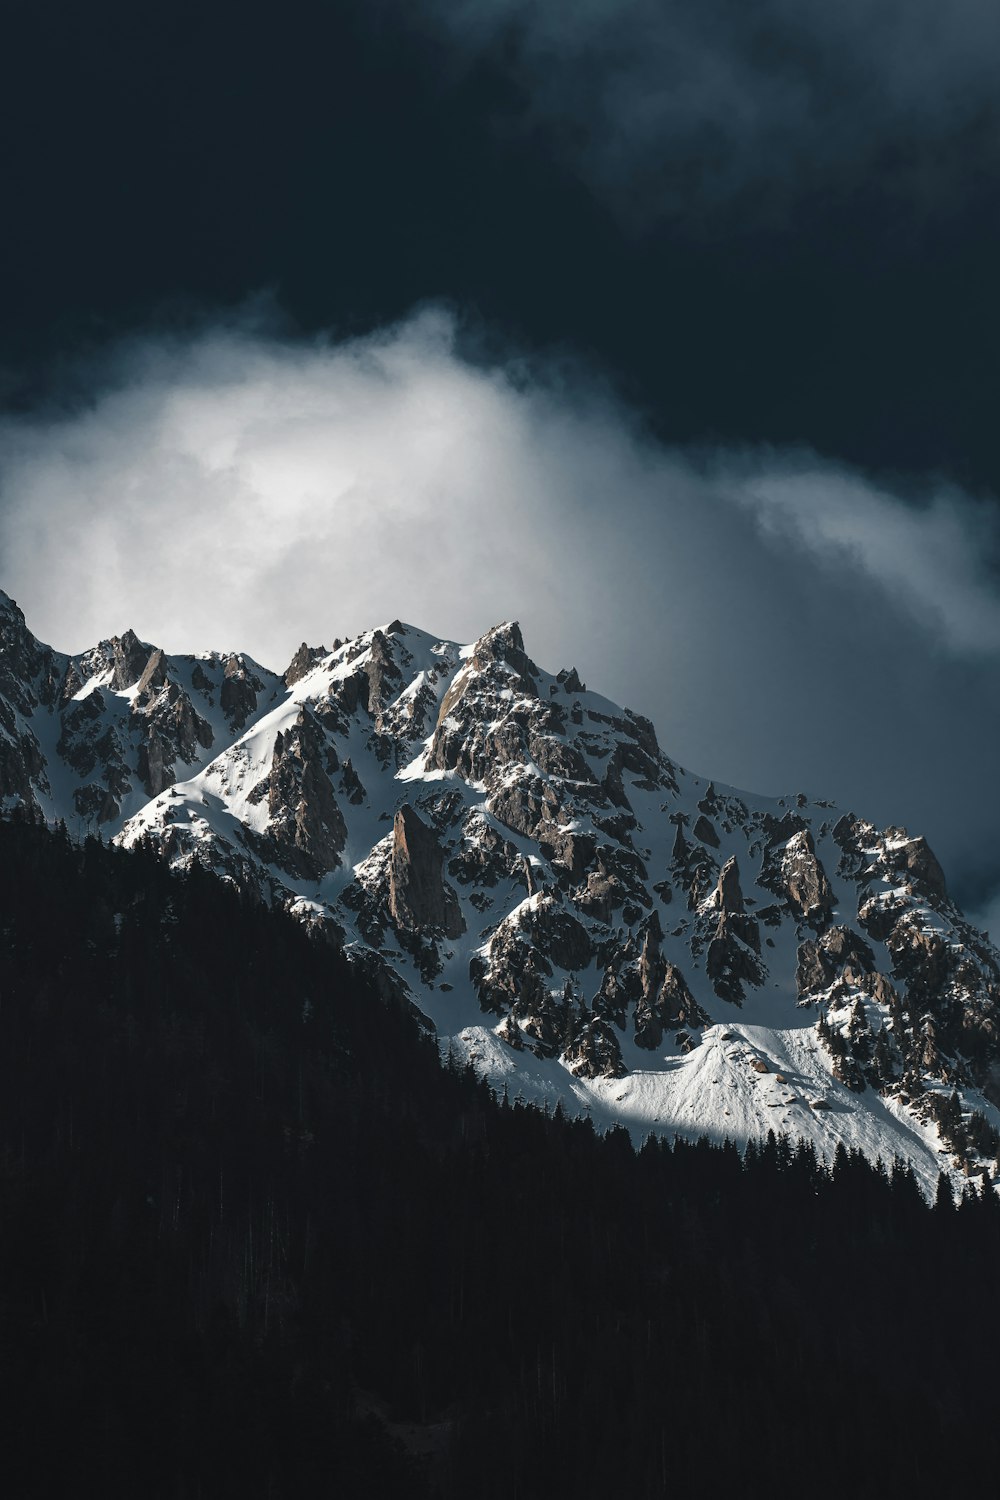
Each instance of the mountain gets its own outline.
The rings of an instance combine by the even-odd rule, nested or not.
[[[586,689],[573,669],[548,674],[529,658],[517,624],[498,625],[470,646],[443,641],[398,621],[329,648],[302,646],[281,676],[240,653],[172,656],[127,632],[73,657],[38,643],[14,603],[0,595],[0,799],[64,821],[72,834],[99,830],[126,846],[150,845],[178,868],[196,861],[334,936],[381,992],[407,998],[437,1031],[443,1051],[473,1063],[499,1090],[627,1126],[637,1143],[649,1133],[742,1142],[774,1132],[807,1139],[830,1158],[838,1143],[884,1160],[905,1159],[930,1194],[940,1171],[994,1178],[1000,1146],[1000,954],[950,900],[941,867],[925,841],[800,794],[775,801],[709,783],[668,759],[650,721]]]

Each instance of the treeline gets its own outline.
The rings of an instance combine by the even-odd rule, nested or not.
[[[438,1066],[436,1049],[406,1010],[379,1001],[331,945],[199,870],[177,877],[151,851],[78,844],[24,820],[0,823],[0,1329],[6,1494],[194,1497],[431,1496],[505,1500],[570,1495],[961,1493],[1000,1458],[996,1425],[1000,1208],[993,1193],[926,1206],[908,1169],[875,1167],[841,1150],[831,1168],[773,1136],[742,1158],[735,1148],[651,1142],[635,1154],[627,1136],[495,1098],[470,1072]]]

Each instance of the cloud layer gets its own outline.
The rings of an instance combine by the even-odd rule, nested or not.
[[[781,213],[792,193],[839,179],[846,166],[856,187],[860,168],[880,172],[882,189],[914,198],[948,195],[953,174],[948,151],[962,152],[966,174],[971,152],[995,164],[999,146],[995,61],[1000,51],[1000,11],[991,0],[865,0],[756,0],[584,0],[570,7],[551,0],[435,0],[428,12],[465,53],[503,62],[524,89],[531,122],[549,132],[564,156],[628,218],[644,221],[665,213],[704,211],[738,200],[746,214]]]
[[[671,452],[652,441],[634,417],[579,369],[465,358],[450,314],[434,308],[376,336],[348,343],[294,343],[246,322],[215,326],[184,340],[150,336],[119,347],[94,371],[88,399],[0,424],[0,585],[17,598],[37,634],[68,650],[128,627],[171,650],[240,647],[280,670],[303,637],[316,644],[400,617],[450,638],[471,639],[500,618],[520,617],[530,652],[549,668],[575,663],[591,686],[652,716],[666,751],[699,772],[762,792],[810,791],[925,831],[976,901],[1000,870],[1000,807],[994,790],[1000,603],[991,564],[1000,554],[995,510],[943,485],[906,498],[805,452]]]

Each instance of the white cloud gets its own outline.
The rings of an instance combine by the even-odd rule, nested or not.
[[[761,528],[793,541],[837,569],[853,569],[906,606],[918,620],[959,652],[993,655],[1000,652],[1000,599],[987,566],[990,548],[995,552],[998,531],[995,507],[979,504],[952,487],[942,485],[919,502],[905,502],[854,474],[816,460],[777,456],[752,459],[742,474],[723,464],[719,478],[731,478],[733,496],[755,513]]]
[[[972,870],[1000,866],[1000,813],[994,793],[1000,605],[984,559],[998,556],[994,514],[943,486],[911,505],[862,477],[801,453],[682,454],[655,445],[630,415],[582,374],[463,359],[450,316],[432,309],[375,337],[348,343],[295,343],[236,322],[186,340],[135,339],[97,369],[89,402],[0,425],[2,587],[18,598],[37,634],[68,650],[128,627],[173,650],[240,647],[280,670],[303,637],[316,644],[399,616],[447,636],[470,639],[500,618],[520,617],[530,652],[550,668],[575,662],[593,686],[655,718],[664,747],[684,763],[735,784],[777,793],[801,787],[924,830],[946,859]]]

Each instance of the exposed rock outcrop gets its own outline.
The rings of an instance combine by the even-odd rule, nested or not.
[[[267,796],[269,823],[263,846],[271,851],[275,861],[293,875],[316,881],[324,874],[338,867],[348,832],[327,771],[325,740],[313,714],[303,705],[291,730],[276,734],[270,772],[253,794],[257,800]]]
[[[389,639],[382,631],[376,630],[373,634],[367,665],[368,691],[367,707],[369,714],[374,716],[384,707],[390,696],[398,692],[403,680],[402,673],[394,658]]]
[[[745,913],[745,903],[740,883],[739,868],[736,857],[732,856],[727,861],[722,870],[711,902],[712,908],[728,916]]]
[[[835,903],[831,886],[817,854],[813,837],[808,828],[802,828],[795,832],[783,843],[772,843],[766,851],[758,883],[784,899],[799,921],[818,929],[827,921]],[[785,832],[783,826],[775,832]]]
[[[7,711],[30,715],[39,704],[49,707],[57,698],[67,665],[67,658],[59,655],[38,641],[28,628],[21,610],[6,594],[0,591],[0,701],[6,701]],[[8,717],[4,726],[10,729],[13,719]]]
[[[389,869],[389,911],[394,924],[405,931],[441,930],[450,938],[458,937],[465,928],[456,894],[443,877],[444,857],[436,836],[408,803],[398,810],[394,818]]]
[[[811,832],[807,829],[794,835],[786,844],[782,861],[785,893],[793,908],[803,921],[819,925],[828,917],[833,905],[833,894],[825,872],[817,856]]]
[[[875,959],[872,949],[865,941],[846,926],[836,925],[825,930],[818,939],[806,940],[799,945],[797,959],[796,984],[799,997],[813,997],[826,990],[838,979],[848,984],[861,985],[875,969]]]
[[[900,846],[894,846],[893,840],[889,840],[890,856],[894,868],[905,873],[919,889],[942,896],[946,894],[946,885],[944,871],[923,836],[909,838]]]
[[[563,1059],[570,1071],[580,1077],[615,1079],[628,1074],[622,1059],[620,1044],[611,1026],[599,1016],[588,1016],[578,1025],[571,1040],[564,1050]]]
[[[304,640],[293,656],[288,666],[282,676],[282,680],[287,687],[292,687],[306,675],[318,661],[322,660],[328,653],[324,646],[311,647]]]
[[[658,917],[654,911],[647,925],[638,967],[640,994],[634,1008],[635,1044],[648,1050],[660,1048],[666,1029],[697,1028],[709,1024],[709,1017],[696,1002],[679,967],[664,958],[661,951],[662,931]]]
[[[706,971],[718,996],[740,1006],[745,998],[744,985],[759,986],[766,981],[766,971],[760,959],[760,933],[757,921],[746,913],[737,860],[732,855],[721,871],[715,890],[706,905],[707,913],[719,912],[706,955]]]
[[[693,828],[693,836],[703,843],[719,849],[720,843],[718,832],[708,817],[703,814],[697,818]]]
[[[263,685],[250,670],[246,661],[242,656],[232,655],[226,659],[220,697],[221,706],[231,727],[235,730],[241,730],[257,707],[257,695]]]
[[[121,637],[113,637],[110,643],[113,669],[110,687],[117,692],[125,690],[137,683],[142,675],[153,650],[147,643],[141,642],[132,630],[128,629]]]
[[[130,723],[138,723],[143,736],[138,755],[138,773],[149,796],[156,796],[176,779],[176,763],[178,759],[189,765],[197,761],[199,748],[206,750],[213,745],[213,733],[207,721],[198,714],[188,694],[178,684],[167,679],[161,653],[153,653],[140,679],[130,713]]]

